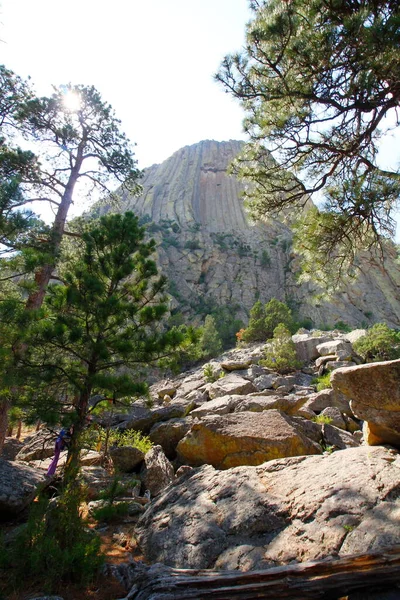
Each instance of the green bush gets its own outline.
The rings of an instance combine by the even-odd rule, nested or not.
[[[129,509],[129,504],[126,502],[120,502],[116,504],[109,503],[101,507],[94,509],[91,513],[93,517],[96,521],[109,523],[118,520],[122,517],[127,516]]]
[[[374,325],[367,331],[366,335],[354,342],[353,346],[356,352],[362,356],[368,362],[374,362],[392,360],[400,358],[400,334],[391,329],[385,323],[379,323]]]
[[[273,339],[268,345],[265,351],[265,359],[261,360],[260,364],[283,374],[301,368],[302,364],[297,358],[296,350],[294,342],[292,340],[290,331],[286,328],[284,324],[280,323],[275,329],[273,333]]]
[[[321,414],[319,415],[318,415],[312,419],[315,422],[321,424],[329,424],[331,423],[333,419],[331,417]]]
[[[120,447],[123,446],[129,446],[134,447],[140,450],[145,454],[152,448],[152,443],[149,437],[145,435],[138,431],[131,429],[127,429],[121,432],[113,430],[111,433],[110,444]]]
[[[327,373],[324,375],[319,377],[313,378],[312,383],[312,384],[316,385],[316,389],[318,392],[331,387],[330,379],[331,377],[331,373]]]
[[[210,363],[207,363],[203,368],[203,375],[205,379],[208,383],[213,383],[224,376],[224,372],[222,371],[218,373],[214,369]]]
[[[48,593],[59,591],[65,583],[87,584],[97,575],[104,561],[104,557],[100,554],[100,538],[92,531],[88,529],[80,514],[81,488],[75,481],[73,486],[68,487],[61,496],[49,502],[47,498],[42,497],[39,501],[32,504],[27,523],[20,531],[12,542],[7,545],[6,554],[2,551],[1,566],[7,570],[7,576],[11,586],[19,588],[26,584],[26,580],[39,583],[42,589]]]

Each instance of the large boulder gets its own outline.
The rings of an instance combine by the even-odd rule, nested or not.
[[[176,452],[176,447],[179,442],[188,432],[192,424],[192,420],[190,417],[183,419],[174,419],[154,425],[150,432],[149,437],[153,444],[161,446],[167,458],[171,459],[175,458]]]
[[[162,446],[154,446],[145,456],[145,468],[142,475],[142,479],[146,488],[150,491],[151,496],[156,496],[162,492],[169,484],[175,480],[175,476],[173,466],[166,457],[161,447]]]
[[[322,453],[319,445],[307,438],[302,432],[297,430],[295,421],[278,410],[272,409],[260,413],[250,412],[235,413],[221,416],[205,416],[201,422],[193,424],[191,430],[179,443],[177,447],[177,455],[182,462],[192,465],[210,464],[219,469],[226,469],[240,465],[257,465],[267,461],[282,457]]]
[[[177,568],[215,568],[248,570],[328,557],[380,550],[384,547],[400,543],[400,457],[398,452],[382,447],[369,447],[363,446],[321,456],[305,456],[274,460],[259,466],[245,466],[217,472],[210,464],[186,473],[153,502],[139,520],[136,535],[145,557],[149,562],[161,562]]]
[[[209,395],[212,400],[218,397],[235,394],[243,395],[248,394],[257,390],[253,383],[233,373],[232,373],[220,379],[211,385],[209,389]]]
[[[46,481],[44,473],[33,468],[23,463],[8,461],[0,459],[0,517],[6,517],[16,515],[29,505],[37,494],[40,488],[44,486]]]
[[[318,345],[317,350],[320,356],[337,355],[339,351],[346,353],[346,356],[351,357],[352,355],[352,347],[350,343],[344,340],[339,339],[335,340],[331,340]]]
[[[305,362],[309,362],[318,358],[319,354],[317,346],[325,342],[329,342],[332,338],[329,336],[319,336],[317,337],[310,334],[297,334],[292,336],[292,339],[295,345],[296,351],[297,356],[300,361]]]
[[[28,442],[24,445],[15,457],[16,460],[28,462],[36,460],[42,460],[50,457],[54,455],[55,442],[58,434],[47,429],[42,429],[30,437]]]
[[[143,432],[148,434],[155,423],[167,421],[174,418],[184,418],[196,405],[194,401],[188,402],[183,401],[181,398],[176,398],[170,405],[155,408],[151,410],[144,407],[133,407],[128,415],[121,415],[121,420],[118,424],[118,429],[131,429]]]
[[[345,396],[338,390],[328,388],[314,394],[309,395],[304,406],[317,413],[322,411],[328,407],[336,407],[343,413],[350,415],[352,415],[349,398]]]
[[[123,446],[121,447],[112,447],[109,452],[111,459],[116,470],[125,473],[129,473],[133,471],[144,459],[145,455],[142,451],[135,447],[127,446]]]
[[[235,412],[244,412],[248,411],[255,412],[261,412],[265,410],[277,409],[289,415],[293,415],[297,414],[299,409],[303,406],[306,401],[306,398],[298,397],[292,394],[284,396],[279,395],[265,396],[253,396],[239,397],[240,399],[234,409]]]
[[[339,390],[351,399],[350,405],[355,417],[368,422],[368,437],[364,434],[365,441],[371,445],[386,443],[400,446],[400,360],[366,364],[337,370],[331,375],[331,383],[334,389]]]
[[[1,455],[1,459],[9,460],[13,461],[24,445],[22,441],[21,441],[16,438],[10,437],[6,437]]]

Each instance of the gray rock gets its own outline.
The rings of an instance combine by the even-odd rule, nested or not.
[[[129,446],[124,446],[120,447],[112,447],[109,452],[111,459],[116,470],[125,473],[130,473],[143,461],[145,456],[143,452],[137,448]]]
[[[243,400],[243,396],[237,395],[225,395],[227,396],[218,397],[204,404],[200,407],[196,409],[191,412],[191,418],[201,418],[207,415],[222,415],[227,414],[233,411],[235,407],[242,398]]]
[[[6,437],[1,455],[1,459],[13,461],[24,445],[22,441],[12,437]]]
[[[28,462],[35,460],[42,460],[50,457],[54,455],[54,450],[57,433],[46,429],[40,429],[38,432],[31,436],[29,442],[25,444],[17,455],[15,460]]]
[[[27,465],[20,462],[13,462],[0,459],[0,514],[6,516],[11,516],[17,514],[30,504],[37,494],[39,490],[45,486],[46,480],[44,473],[36,470]]]
[[[256,391],[255,386],[249,381],[232,373],[220,379],[211,385],[209,389],[209,395],[211,399],[234,394],[238,394],[245,395],[250,393]]]
[[[343,450],[347,448],[358,447],[359,443],[352,434],[336,427],[331,424],[323,424],[322,429],[322,434],[325,442],[328,446],[332,446],[335,449]]]
[[[345,334],[344,339],[352,344],[354,344],[357,340],[366,335],[366,330],[364,329],[357,329]]]
[[[346,351],[351,357],[352,351],[352,347],[350,343],[344,340],[338,339],[322,343],[317,346],[317,350],[320,356],[337,355],[337,351]]]
[[[330,341],[331,337],[327,335],[326,336],[314,337],[309,334],[301,334],[299,335],[293,335],[292,339],[295,345],[298,359],[303,362],[309,362],[318,358],[319,354],[317,346],[323,343]]]
[[[400,544],[400,457],[398,453],[384,447],[372,447],[361,446],[322,456],[303,456],[274,460],[256,467],[244,466],[218,472],[208,464],[184,475],[149,506],[139,521],[136,534],[145,557],[149,562],[161,562],[176,568],[239,568],[243,565],[250,569],[261,568],[334,556],[343,556],[355,552],[367,552],[387,545]]]
[[[247,411],[256,412],[261,412],[265,410],[276,409],[280,410],[288,415],[292,415],[297,414],[298,410],[302,407],[305,402],[304,398],[297,397],[294,395],[283,396],[279,395],[262,397],[264,396],[251,397],[253,396],[240,397],[234,409],[234,412],[243,412]]]
[[[350,367],[355,366],[356,363],[352,361],[342,360],[339,360],[335,361],[328,361],[325,365],[326,370],[331,371],[342,368],[346,368]]]
[[[243,412],[217,416],[206,416],[200,422],[194,423],[190,431],[179,443],[177,449],[177,454],[181,462],[195,466],[203,464],[211,464],[220,469],[227,469],[239,465],[256,465],[279,457],[321,453],[320,446],[305,436],[296,428],[296,424],[290,417],[275,409],[271,409],[260,413],[248,412]]]
[[[275,374],[264,374],[255,378],[253,381],[255,387],[258,391],[262,391],[266,389],[273,389],[275,380],[277,379],[277,375]]]
[[[335,427],[339,428],[346,431],[346,423],[339,409],[331,406],[324,409],[320,414],[324,416],[331,420],[330,424]]]
[[[367,443],[372,444],[388,443],[400,446],[400,360],[368,364],[335,371],[332,375],[331,380],[332,386],[351,398],[351,407],[354,414],[357,418],[369,422],[364,437]]]
[[[179,442],[189,431],[193,420],[191,418],[179,419],[174,419],[154,425],[150,432],[149,437],[153,444],[161,446],[167,458],[171,459],[175,458],[176,452],[176,447]]]
[[[106,470],[102,467],[98,466],[87,466],[81,468],[81,474],[88,498],[92,499],[97,497],[99,493],[107,487],[110,481],[110,476]]]
[[[145,486],[150,492],[152,497],[160,494],[169,484],[175,480],[175,476],[173,466],[166,457],[161,447],[162,446],[154,446],[145,456],[145,468],[142,477],[143,482]]]
[[[226,370],[231,372],[232,371],[244,370],[248,368],[250,364],[250,359],[242,361],[234,360],[230,360],[222,362],[221,363],[221,367]]]
[[[343,413],[350,415],[352,415],[349,398],[345,397],[340,391],[329,388],[321,391],[309,396],[306,401],[304,408],[308,408],[317,413],[322,412],[326,408],[332,406],[338,408]]]

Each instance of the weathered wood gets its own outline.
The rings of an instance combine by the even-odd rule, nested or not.
[[[290,599],[294,600],[311,599],[335,599],[351,592],[371,589],[382,590],[390,586],[400,585],[400,545],[385,551],[351,556],[339,559],[329,559],[248,572],[174,569],[159,564],[146,568],[142,565],[137,574],[130,578],[134,585],[129,597],[134,600],[215,600]]]

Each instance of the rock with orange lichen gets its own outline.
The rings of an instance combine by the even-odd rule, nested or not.
[[[273,409],[261,413],[247,412],[236,413],[219,416],[206,416],[199,422],[193,425],[190,432],[180,441],[177,447],[178,458],[185,463],[196,466],[204,464],[210,464],[219,469],[226,469],[242,465],[259,465],[267,461],[279,458],[302,455],[321,454],[322,450],[320,446],[301,433],[293,420],[278,410]]]

